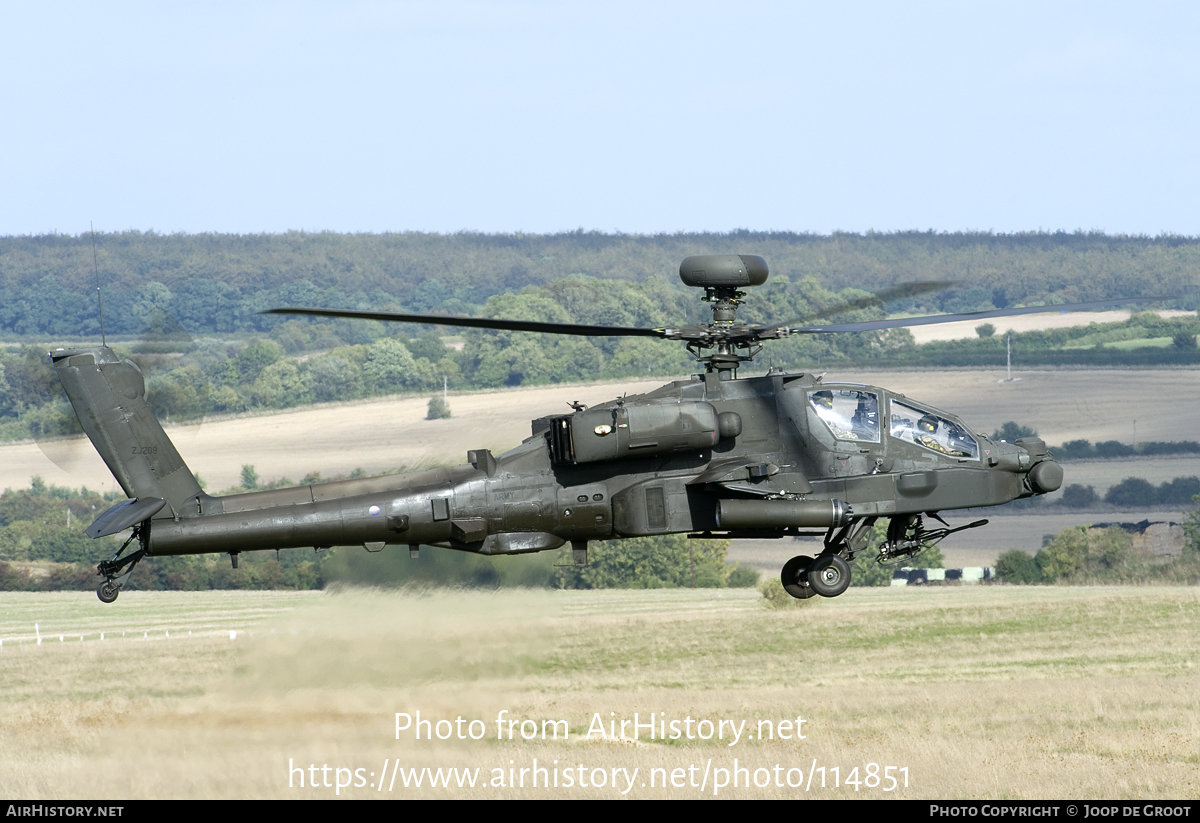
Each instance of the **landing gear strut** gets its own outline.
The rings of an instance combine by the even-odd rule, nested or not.
[[[804,555],[794,557],[785,564],[781,573],[781,581],[788,594],[798,599],[806,599],[816,595],[827,597],[835,597],[845,592],[853,578],[849,560],[865,547],[866,534],[875,522],[876,517],[867,517],[839,528],[830,528],[826,535],[824,552],[815,558]]]
[[[97,587],[97,596],[103,603],[111,603],[116,600],[121,589],[128,579],[137,563],[146,555],[146,549],[142,548],[126,557],[121,558],[122,552],[136,539],[140,539],[143,533],[144,523],[135,526],[130,536],[110,560],[99,563],[97,569],[98,573],[104,577],[104,581]]]

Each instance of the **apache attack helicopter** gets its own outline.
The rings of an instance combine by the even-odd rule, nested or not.
[[[148,556],[228,553],[236,569],[239,552],[358,544],[375,553],[388,545],[407,545],[413,558],[422,544],[494,556],[555,550],[570,542],[574,564],[586,565],[588,541],[672,533],[737,539],[823,536],[820,555],[794,557],[782,567],[782,584],[793,597],[838,596],[851,584],[851,561],[866,548],[868,531],[881,518],[888,518],[887,540],[878,549],[881,563],[911,555],[955,532],[987,524],[985,519],[951,529],[938,512],[998,504],[1058,490],[1064,473],[1036,436],[1000,443],[974,432],[957,416],[880,387],[824,381],[821,376],[772,368],[762,377],[737,378],[738,368],[758,355],[764,341],[800,334],[851,332],[1170,299],[1142,298],[833,325],[803,325],[816,317],[770,326],[746,325],[735,318],[746,288],[762,285],[769,275],[766,260],[755,255],[706,255],[685,258],[678,273],[686,285],[704,289],[713,322],[698,325],[650,329],[307,308],[278,308],[270,312],[590,336],[645,336],[682,341],[705,371],[648,393],[533,420],[531,437],[498,457],[485,448],[468,451],[466,465],[404,475],[348,480],[220,497],[205,494],[147,405],[141,371],[106,346],[51,351],[53,363],[83,428],[129,498],[101,514],[85,532],[94,539],[133,529],[114,557],[98,564],[100,600],[112,603],[140,560]],[[945,284],[907,284],[874,297],[841,305],[839,312],[929,290]],[[927,530],[926,516],[942,526]]]

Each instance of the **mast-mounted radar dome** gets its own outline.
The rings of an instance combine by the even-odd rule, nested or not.
[[[745,294],[739,288],[762,285],[766,281],[769,272],[766,260],[759,255],[698,255],[686,257],[680,265],[679,274],[684,284],[705,289],[704,301],[712,304],[713,324],[727,330],[734,322],[739,301]]]
[[[769,272],[766,260],[759,255],[696,255],[685,258],[679,267],[679,275],[683,283],[689,286],[705,288],[759,286],[766,282]]]

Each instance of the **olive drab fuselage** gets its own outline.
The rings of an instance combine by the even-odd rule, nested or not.
[[[459,467],[218,497],[190,488],[187,499],[170,501],[150,518],[143,545],[149,556],[358,545],[377,551],[387,545],[429,545],[493,555],[552,550],[570,542],[581,549],[587,541],[683,532],[748,537],[782,536],[802,528],[835,528],[865,517],[882,517],[997,504],[1043,491],[1030,480],[1030,469],[1048,460],[1044,451],[975,436],[959,419],[878,387],[823,382],[811,375],[777,372],[761,377],[721,380],[714,373],[674,382],[652,392],[533,422],[533,434],[517,447],[496,457],[485,448],[468,452],[468,463]],[[940,441],[910,424],[916,415],[935,417],[939,428],[955,431],[955,439]],[[153,461],[162,445],[129,443],[129,456]],[[171,477],[184,462],[163,454],[170,462]]]
[[[647,393],[532,421],[531,437],[498,457],[482,444],[455,468],[214,497],[205,494],[146,403],[145,384],[139,368],[104,345],[51,352],[51,358],[82,426],[129,499],[102,513],[86,530],[94,538],[132,531],[122,548],[98,566],[100,599],[111,603],[142,557],[228,552],[235,567],[241,551],[361,545],[371,552],[406,544],[415,556],[422,544],[489,555],[522,554],[570,546],[575,564],[586,563],[588,542],[674,533],[730,537],[825,536],[819,556],[795,556],[784,565],[780,579],[792,597],[837,596],[850,584],[850,561],[867,546],[867,533],[881,517],[888,521],[887,539],[877,547],[881,562],[909,556],[955,532],[987,524],[984,520],[952,528],[938,514],[943,511],[1001,504],[1060,488],[1063,472],[1037,437],[1004,444],[975,433],[955,416],[879,387],[827,382],[816,376],[773,369],[761,377],[737,377],[768,341],[798,335],[842,333],[1028,313],[1041,309],[1026,307],[980,313],[813,325],[812,320],[935,290],[943,283],[906,283],[783,324],[751,325],[736,318],[746,289],[763,284],[769,275],[765,259],[755,255],[700,255],[685,258],[678,273],[684,285],[704,289],[713,321],[658,329],[318,308],[278,308],[266,313],[368,319],[563,335],[649,337],[682,342],[705,372]],[[1142,300],[1130,299],[1053,307],[1087,309]],[[923,517],[933,518],[946,526],[927,530]]]

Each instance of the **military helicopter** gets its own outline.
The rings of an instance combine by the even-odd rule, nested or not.
[[[906,557],[955,532],[986,525],[986,519],[951,528],[938,512],[993,505],[1058,490],[1064,473],[1038,437],[995,443],[952,414],[880,387],[827,381],[821,376],[772,368],[764,376],[739,378],[737,371],[761,351],[763,342],[793,335],[860,331],[1171,299],[1141,298],[831,325],[803,325],[814,317],[777,325],[746,325],[735,317],[747,289],[767,282],[767,262],[757,255],[702,255],[685,258],[678,272],[684,284],[704,290],[713,321],[693,326],[647,329],[311,308],[279,308],[270,312],[575,335],[652,337],[682,341],[704,371],[643,394],[532,420],[531,437],[498,457],[485,448],[467,451],[467,463],[458,467],[216,497],[206,495],[147,405],[141,371],[106,346],[56,350],[49,354],[84,430],[129,498],[101,514],[85,531],[93,539],[133,530],[118,552],[98,566],[100,600],[113,603],[139,561],[152,556],[228,553],[236,569],[240,552],[359,544],[374,553],[389,545],[407,545],[414,559],[424,545],[496,556],[555,550],[569,542],[574,564],[586,564],[589,541],[673,533],[726,538],[824,537],[819,555],[794,557],[781,568],[782,585],[795,598],[840,596],[851,583],[851,562],[867,547],[867,533],[880,518],[888,519],[887,538],[877,551],[880,562]],[[842,311],[943,286],[919,282],[837,308]]]

